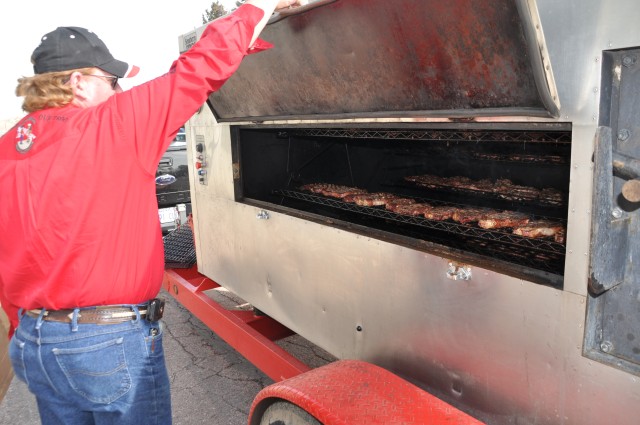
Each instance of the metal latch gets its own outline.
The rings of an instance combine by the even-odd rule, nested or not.
[[[453,262],[449,262],[448,264],[447,277],[452,280],[470,280],[472,276],[471,267],[467,265],[462,264]]]

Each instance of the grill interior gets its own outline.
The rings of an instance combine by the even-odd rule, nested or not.
[[[566,227],[571,139],[571,129],[559,124],[537,124],[525,129],[500,128],[445,128],[425,129],[414,126],[372,128],[234,127],[234,160],[240,172],[236,180],[236,201],[255,204],[414,248],[477,264],[502,272],[557,287],[562,285],[565,251],[564,241],[551,238],[532,238],[515,235],[512,228],[483,229],[476,223],[461,223],[450,220],[430,220],[420,216],[409,216],[389,211],[383,206],[369,207],[301,189],[303,185],[311,183],[332,183],[377,192],[391,193],[435,206],[478,207],[525,213],[533,220],[552,220]],[[471,180],[496,182],[506,179],[518,187],[532,188],[532,191],[510,191],[498,193],[481,187],[459,187],[443,184],[418,185],[406,177],[424,175],[436,176],[444,178],[463,177]],[[544,196],[542,190],[551,191],[554,196]]]

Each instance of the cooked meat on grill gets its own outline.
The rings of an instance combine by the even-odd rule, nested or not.
[[[498,192],[499,196],[502,198],[510,200],[537,200],[540,194],[540,190],[532,187],[519,186],[515,185],[502,192]]]
[[[431,220],[442,221],[446,220],[451,219],[453,215],[459,208],[447,206],[441,206],[439,207],[435,207],[424,213],[424,218]]]
[[[512,200],[534,200],[538,198],[540,194],[540,190],[536,188],[532,187],[516,185],[508,179],[500,179],[496,181],[492,191],[497,194],[502,198]]]
[[[330,197],[338,198],[342,199],[350,195],[361,194],[367,193],[367,191],[356,187],[352,187],[327,183],[310,183],[302,186],[298,189],[308,191]]]
[[[566,241],[566,229],[562,228],[563,229],[558,230],[554,236],[554,239],[556,243],[562,244],[564,245]]]
[[[517,235],[530,238],[534,238],[555,237],[556,234],[565,232],[565,227],[559,223],[547,220],[540,220],[536,221],[532,221],[525,225],[514,228],[513,233]]]
[[[414,204],[417,202],[413,199],[409,198],[396,198],[398,199],[389,200],[385,205],[386,210],[394,211],[395,207],[402,206]]]
[[[512,211],[503,211],[501,212],[487,215],[478,221],[479,227],[486,229],[491,229],[523,226],[530,222],[530,218],[525,214]]]
[[[419,175],[415,176],[411,176],[405,177],[405,180],[412,182],[418,185],[424,187],[433,188],[446,184],[443,182],[443,178],[433,175]]]
[[[393,206],[391,210],[395,213],[400,215],[411,216],[420,216],[425,214],[425,213],[434,207],[426,203],[413,203],[415,204],[397,205]]]
[[[492,180],[486,179],[481,179],[483,180],[475,181],[471,182],[467,187],[467,189],[487,192],[491,192],[494,187],[494,183],[490,181]]]
[[[496,214],[499,212],[494,210],[482,208],[459,208],[453,213],[452,218],[455,221],[464,224],[477,221],[491,214]]]
[[[362,206],[379,206],[384,205],[388,202],[399,198],[398,196],[390,193],[379,192],[377,193],[368,193],[356,195],[351,197],[356,204]]]
[[[462,176],[455,176],[442,179],[442,184],[450,187],[461,188],[467,188],[474,182],[470,178]]]
[[[562,203],[564,199],[563,193],[556,189],[550,188],[543,188],[540,193],[540,199],[547,202],[554,203]]]
[[[309,191],[315,193],[320,193],[328,187],[333,185],[326,183],[309,183],[311,184],[306,184],[300,187],[300,190],[304,190]]]
[[[343,202],[351,203],[355,203],[355,198],[358,196],[367,194],[369,192],[362,192],[356,191],[353,193],[349,193],[341,198]]]
[[[325,196],[332,197],[341,199],[351,195],[360,194],[364,194],[368,191],[356,187],[352,187],[340,185],[329,185],[320,192]]]
[[[474,152],[472,156],[477,159],[496,161],[524,162],[535,163],[541,163],[562,164],[566,163],[566,159],[564,157],[555,155],[544,155],[522,154],[504,154],[492,153]]]
[[[499,179],[494,182],[488,179],[474,180],[463,176],[441,177],[428,174],[405,177],[405,180],[412,182],[420,186],[432,189],[445,187],[445,188],[487,192],[494,193],[502,198],[512,200],[534,200],[539,198],[541,190],[534,187],[516,185],[510,179]]]

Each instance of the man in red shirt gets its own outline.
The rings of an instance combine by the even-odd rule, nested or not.
[[[76,27],[60,27],[44,36],[32,56],[35,76],[20,79],[16,93],[24,98],[23,109],[30,113],[0,139],[0,302],[11,320],[11,359],[16,375],[27,383],[36,397],[43,424],[165,424],[171,422],[169,386],[162,346],[162,302],[156,298],[161,286],[164,267],[163,243],[157,213],[154,176],[157,163],[182,124],[235,72],[245,55],[271,47],[257,38],[274,9],[298,5],[300,0],[250,0],[237,11],[210,24],[198,42],[175,61],[168,73],[123,93],[117,79],[135,75],[137,68],[115,59],[101,40],[87,29]]]

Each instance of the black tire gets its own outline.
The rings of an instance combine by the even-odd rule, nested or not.
[[[260,420],[260,425],[322,425],[320,422],[307,412],[299,407],[289,402],[283,401],[277,401],[269,406],[265,411]]]

